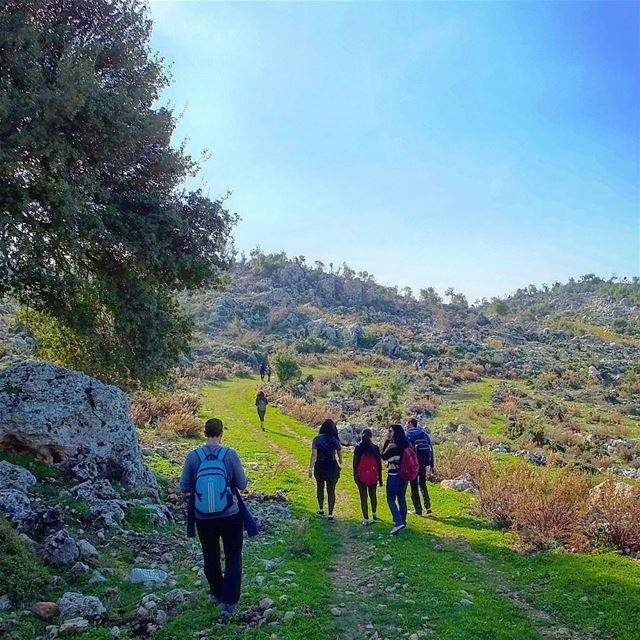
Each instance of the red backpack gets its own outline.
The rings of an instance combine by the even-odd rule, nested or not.
[[[358,479],[364,486],[369,487],[374,486],[378,483],[379,473],[378,466],[376,458],[372,453],[363,453],[360,459],[356,470]]]
[[[404,450],[402,454],[400,463],[399,474],[403,480],[411,482],[417,478],[419,470],[419,462],[416,454],[412,447],[408,446]]]

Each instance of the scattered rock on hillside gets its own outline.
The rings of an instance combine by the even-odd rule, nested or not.
[[[64,528],[46,537],[43,544],[42,555],[45,561],[55,565],[69,565],[77,561],[80,556],[80,550],[76,541]]]
[[[398,355],[400,350],[400,340],[393,334],[388,334],[375,344],[373,348],[373,351],[392,357]]]
[[[53,602],[40,601],[33,604],[31,611],[40,618],[43,619],[49,619],[54,617],[59,614],[59,608],[57,603]]]
[[[105,384],[80,372],[74,372],[48,363],[25,360],[0,371],[0,447],[9,450],[28,451],[38,457],[51,461],[83,462],[77,475],[82,479],[93,475],[93,464],[101,476],[120,481],[130,487],[145,485],[157,486],[154,477],[144,464],[141,450],[130,414],[130,405],[127,396],[120,389]]]
[[[8,519],[18,523],[22,522],[32,515],[31,503],[29,498],[22,492],[15,489],[0,490],[0,513],[7,517]]]
[[[74,618],[81,617],[90,620],[95,620],[103,618],[106,613],[106,609],[100,599],[95,596],[85,595],[75,592],[65,592],[58,603],[60,614],[64,620],[70,620]]]
[[[338,422],[336,425],[338,431],[339,439],[342,445],[347,446],[351,446],[355,445],[358,437],[355,429],[353,425],[348,422]]]
[[[141,583],[164,583],[168,578],[168,574],[165,570],[158,569],[140,568],[136,567],[131,569],[128,576],[128,581],[134,584]]]
[[[444,480],[440,483],[442,487],[448,489],[453,489],[457,491],[477,493],[477,488],[470,474],[466,473],[454,479]]]
[[[37,482],[35,476],[28,470],[20,466],[12,464],[6,461],[0,461],[0,490],[7,490],[14,489],[25,493],[29,488]]]

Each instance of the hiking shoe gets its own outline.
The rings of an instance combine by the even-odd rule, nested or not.
[[[432,515],[432,510],[431,508],[427,508],[425,514],[427,516]]]
[[[221,616],[224,618],[229,618],[234,615],[235,609],[235,605],[225,604],[227,603],[221,603],[220,612]]]
[[[317,515],[323,517],[325,514],[324,510],[319,510],[315,513],[317,513]]]
[[[378,516],[376,512],[372,513],[372,515],[373,521],[377,521],[378,520]]]
[[[370,526],[372,524],[371,520],[365,518],[364,520],[363,518],[362,525],[365,526]]]
[[[403,525],[398,525],[393,527],[391,530],[391,535],[395,535],[396,534],[403,529],[406,528],[406,525],[402,524]]]
[[[330,521],[334,521],[334,519],[335,519],[333,514],[329,514],[327,517],[328,520]]]
[[[221,604],[221,601],[218,596],[212,595],[210,595],[210,601],[214,604]]]

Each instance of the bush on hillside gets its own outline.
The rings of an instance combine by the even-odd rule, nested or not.
[[[134,397],[131,412],[135,425],[140,428],[157,425],[164,419],[170,415],[175,414],[195,416],[200,408],[203,401],[198,394],[187,392],[180,392],[160,396],[149,393],[141,393]]]
[[[167,436],[177,435],[183,437],[193,437],[202,436],[204,429],[204,424],[202,420],[191,414],[187,413],[173,413],[164,417],[158,425],[157,429],[158,433]]]
[[[437,473],[438,479],[453,479],[461,476],[465,474],[469,474],[477,484],[486,476],[491,475],[493,468],[491,456],[488,452],[451,446],[445,446],[439,451],[436,461]]]
[[[619,549],[628,549],[635,552],[640,551],[640,484],[628,485],[621,483],[617,483],[611,479],[595,488],[592,492],[589,499],[585,519],[585,532],[591,539]]]
[[[276,354],[273,361],[275,372],[281,383],[285,384],[295,379],[300,377],[302,372],[294,354],[289,348],[281,348]]]
[[[5,518],[0,517],[0,557],[0,574],[2,582],[1,591],[15,601],[22,602],[40,595],[50,580],[50,575],[40,559],[22,542],[9,522]]]
[[[298,353],[324,353],[327,349],[327,343],[323,340],[314,336],[307,336],[298,340],[295,344],[295,348]]]
[[[283,412],[295,419],[308,425],[316,427],[320,425],[325,419],[339,420],[341,416],[341,409],[337,406],[314,402],[309,403],[302,398],[297,398],[289,394],[282,394],[278,396],[278,402]]]

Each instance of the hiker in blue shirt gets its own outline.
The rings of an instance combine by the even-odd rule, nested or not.
[[[211,601],[221,605],[223,615],[231,615],[239,599],[242,573],[243,521],[236,492],[246,488],[248,481],[237,453],[232,449],[222,446],[223,422],[213,417],[205,423],[206,444],[189,453],[184,464],[180,485],[181,490],[187,504],[187,537],[194,537],[196,530],[202,547],[205,575],[210,587]],[[223,574],[221,566],[220,542],[222,538],[225,560]]]
[[[435,460],[433,447],[430,436],[426,430],[419,426],[416,418],[410,418],[405,425],[407,439],[415,451],[418,458],[419,466],[418,477],[410,483],[411,489],[411,497],[416,514],[420,516],[423,512],[420,496],[420,490],[424,501],[424,508],[425,516],[432,513],[430,498],[427,486],[427,476],[435,471]]]

